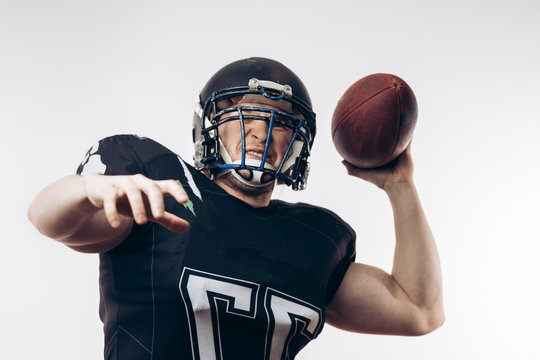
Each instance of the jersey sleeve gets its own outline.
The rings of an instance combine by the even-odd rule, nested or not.
[[[340,285],[351,263],[355,262],[356,254],[356,234],[350,225],[338,216],[338,215],[327,209],[323,209],[323,213],[328,219],[325,223],[332,225],[325,229],[325,230],[328,235],[333,238],[338,248],[341,255],[331,274],[327,284],[326,301],[327,305],[332,300]]]
[[[338,289],[351,263],[355,261],[356,256],[355,243],[355,233],[351,228],[350,238],[346,239],[346,252],[344,257],[340,261],[334,269],[328,282],[327,288],[326,299],[326,305],[332,300]]]
[[[89,149],[80,165],[78,167],[76,173],[80,175],[96,174],[107,175],[121,175],[144,174],[145,172],[143,161],[135,148],[142,147],[136,143],[144,141],[144,139],[133,135],[115,135],[101,140],[94,145]]]
[[[351,263],[355,261],[356,251],[356,235],[352,227],[333,211],[319,206],[303,203],[290,204],[282,202],[283,210],[282,217],[292,219],[297,227],[290,230],[292,233],[297,232],[307,233],[315,239],[322,239],[326,242],[333,245],[323,251],[324,257],[324,264],[320,263],[324,269],[325,297],[326,305],[331,301],[340,285]],[[316,254],[316,249],[312,251]]]
[[[76,173],[83,176],[91,174],[112,175],[130,175],[141,174],[150,179],[159,180],[173,179],[181,182],[186,191],[190,192],[189,185],[191,185],[186,174],[189,174],[188,166],[173,152],[152,139],[133,135],[114,135],[101,140],[91,147],[78,167]],[[139,238],[153,223],[149,222],[140,226],[134,221],[132,231],[120,247],[134,245],[133,240]],[[189,218],[183,214],[182,218]],[[166,204],[169,199],[165,198]],[[195,196],[190,196],[191,200]]]

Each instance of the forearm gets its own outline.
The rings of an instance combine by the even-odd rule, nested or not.
[[[100,210],[91,204],[86,195],[86,191],[83,177],[79,176],[73,175],[58,180],[45,188],[38,194],[28,209],[28,216],[30,220],[40,232],[49,237],[59,240],[72,235],[78,231],[88,220]]]
[[[443,317],[442,292],[442,281],[439,257],[436,245],[420,202],[415,186],[411,184],[400,184],[387,191],[393,208],[396,238],[396,243],[392,273],[392,277],[419,309],[437,317]]]

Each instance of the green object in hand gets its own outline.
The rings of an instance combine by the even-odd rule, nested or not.
[[[188,201],[184,203],[183,204],[184,207],[193,213],[194,216],[196,216],[196,214],[194,210],[194,207],[192,202],[188,197]],[[182,189],[185,189],[179,179],[177,182]],[[187,191],[186,194],[187,196]]]

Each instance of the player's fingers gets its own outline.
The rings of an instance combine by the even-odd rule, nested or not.
[[[168,194],[174,197],[176,201],[180,203],[186,203],[189,199],[187,194],[183,188],[180,182],[175,180],[162,180],[156,182],[160,187],[163,192]]]
[[[120,224],[120,216],[118,212],[117,205],[117,201],[119,196],[118,189],[113,183],[111,186],[107,187],[103,195],[103,209],[106,217],[108,221],[113,228],[117,228]]]
[[[387,171],[381,168],[377,169],[365,169],[359,168],[343,160],[342,163],[346,168],[347,172],[350,176],[353,176],[373,184],[380,188],[384,185],[385,178]]]
[[[342,163],[345,167],[349,175],[358,176],[360,177],[365,176],[369,173],[369,170],[358,168],[344,160],[343,159]]]
[[[404,151],[404,155],[405,154],[410,157],[411,156],[412,140],[411,140]]]
[[[147,220],[147,218],[145,206],[141,192],[141,189],[135,185],[131,179],[125,181],[123,187],[124,191],[129,203],[134,220],[140,225],[145,223]]]
[[[147,178],[141,175],[134,178],[137,185],[145,194],[149,204],[152,217],[157,219],[163,216],[164,210],[164,206],[163,193],[160,186],[154,181]]]
[[[166,211],[160,219],[156,219],[155,221],[172,231],[179,232],[184,232],[188,230],[189,228],[189,222],[174,215],[170,213],[167,212]]]

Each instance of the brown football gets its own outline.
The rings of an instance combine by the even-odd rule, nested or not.
[[[359,80],[348,88],[339,101],[333,115],[331,128],[332,132],[332,139],[339,154],[349,163],[359,168],[372,168],[384,165],[391,161],[404,151],[412,137],[416,123],[418,110],[416,99],[412,90],[405,81],[395,75],[378,73],[367,76]]]

